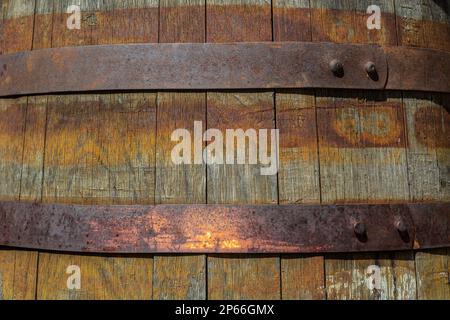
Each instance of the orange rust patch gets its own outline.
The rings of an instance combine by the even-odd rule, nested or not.
[[[342,43],[356,42],[356,32],[353,28],[354,16],[354,11],[349,12],[341,10],[317,9],[313,9],[311,12],[311,20],[313,40],[316,41],[330,41]]]
[[[0,161],[5,162],[20,162],[22,153],[23,143],[24,125],[25,117],[26,101],[22,102],[11,100],[5,100],[0,107],[0,154],[1,158]]]
[[[159,41],[163,43],[188,42],[205,42],[205,9],[203,5],[197,6],[190,6],[162,7],[160,9],[160,37]]]
[[[273,7],[273,21],[274,41],[311,41],[311,34],[310,13],[310,9],[300,8],[291,8]]]
[[[398,18],[398,30],[399,44],[406,46],[414,46],[445,50],[450,52],[450,23],[446,23],[423,20],[419,20],[404,18]]]
[[[274,128],[273,115],[274,111],[271,96],[263,94],[261,94],[260,99],[253,99],[252,94],[230,93],[223,93],[222,95],[215,93],[209,93],[207,103],[208,107],[207,112],[207,121],[208,128],[216,128],[221,130],[241,128],[245,130],[250,128],[257,129],[269,129]],[[246,97],[250,98],[247,101]]]
[[[82,163],[88,166],[109,165],[107,166],[124,165],[137,158],[150,158],[154,156],[145,153],[151,151],[149,146],[154,146],[154,129],[155,115],[148,102],[141,101],[136,110],[129,110],[129,105],[110,102],[106,104],[102,101],[74,101],[73,104],[60,105],[56,102],[49,103],[49,109],[46,150],[46,165],[53,166],[76,166]]]
[[[308,147],[315,148],[317,142],[316,131],[315,108],[301,108],[303,109],[291,110],[282,110],[277,113],[277,121],[279,130],[280,148],[291,148]]]
[[[23,17],[5,20],[3,22],[2,38],[3,42],[2,47],[2,53],[13,53],[21,51],[26,51],[31,50],[32,37],[34,17],[32,15]]]
[[[382,14],[382,30],[368,30],[367,25],[367,18],[370,16],[362,12],[331,9],[311,9],[311,15],[312,33],[314,41],[324,41],[342,43],[376,43],[386,45],[396,45],[397,41],[395,15],[387,13]]]
[[[375,147],[387,147],[404,148],[405,144],[402,108],[399,104],[371,107],[346,107],[343,105],[336,108],[318,108],[318,117],[319,139],[321,145],[331,147],[356,147],[360,148]]]
[[[34,50],[39,49],[47,48],[51,48],[52,37],[53,19],[53,14],[36,14],[34,24],[34,29],[33,48]]]
[[[262,6],[256,5],[207,5],[207,42],[231,42],[254,41],[272,41],[271,18],[271,5],[266,5]]]
[[[426,106],[418,109],[414,115],[415,135],[418,142],[423,145],[432,148],[450,148],[450,112],[442,108]]]
[[[55,13],[53,19],[54,23],[53,34],[53,47],[102,44],[139,43],[157,42],[157,38],[158,22],[158,8],[152,7],[148,8],[143,8],[121,9],[110,11],[86,12],[82,12],[81,30],[71,30],[67,29],[66,22],[70,14],[62,13]],[[46,18],[37,20],[44,20]]]

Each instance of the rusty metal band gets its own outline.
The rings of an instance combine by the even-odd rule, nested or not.
[[[0,96],[71,92],[129,90],[263,89],[286,88],[320,88],[381,90],[386,89],[450,92],[450,53],[435,50],[400,47],[382,47],[374,45],[354,45],[326,43],[292,42],[263,42],[259,43],[236,43],[216,44],[212,43],[107,45],[55,48],[0,55]]]
[[[2,202],[0,206],[0,245],[36,249],[78,252],[139,253],[190,253],[314,253],[407,250],[443,247],[450,247],[450,203],[370,205],[170,205],[144,206],[101,206],[51,205],[9,202]]]

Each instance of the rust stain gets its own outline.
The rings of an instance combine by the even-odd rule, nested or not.
[[[402,18],[398,17],[398,36],[400,45],[423,47],[448,51],[450,51],[450,23],[445,23],[426,20],[418,20],[407,18]]]
[[[273,10],[273,14],[274,36],[275,41],[311,41],[311,33],[310,14],[310,10],[305,8],[286,8],[274,6]]]
[[[354,23],[354,12],[350,11],[350,12],[342,10],[318,9],[313,9],[311,12],[311,20],[313,39],[315,41],[329,41],[341,43],[354,43],[358,42],[356,38],[356,32],[353,28]]]
[[[189,42],[205,42],[205,9],[203,5],[189,5],[191,6],[160,7],[160,37],[159,42],[166,43],[174,43],[178,42],[182,43]]]
[[[338,103],[335,108],[318,108],[318,117],[319,137],[320,145],[330,147],[348,147],[359,148],[384,147],[405,148],[404,127],[403,123],[402,108],[400,104],[386,105],[373,107],[361,106],[354,106],[346,107],[344,103]]]
[[[138,103],[134,110],[126,103],[117,103],[101,100],[77,101],[66,104],[55,101],[49,103],[49,119],[47,132],[46,165],[53,166],[77,166],[80,162],[93,166],[101,165],[106,163],[112,166],[129,163],[130,159],[142,158],[147,159],[152,157],[154,138],[155,115],[150,103],[143,100]],[[133,126],[129,127],[131,122]]]
[[[207,42],[231,42],[254,41],[272,41],[271,18],[271,5],[207,5]]]
[[[391,13],[383,13],[383,30],[368,30],[366,26],[367,16],[364,12],[330,9],[283,8],[274,6],[274,40],[283,41],[309,41],[312,35],[315,41],[326,41],[350,43],[376,43],[388,45],[396,45],[396,19],[399,40],[402,44],[450,51],[450,24],[441,22],[398,17]],[[132,8],[104,11],[82,12],[82,26],[80,30],[67,30],[66,23],[69,13],[43,14],[3,20],[4,54],[31,49],[22,47],[24,43],[31,43],[33,20],[35,18],[35,29],[47,35],[35,39],[34,48],[50,47],[52,23],[53,20],[53,46],[125,43],[136,43],[157,42],[157,33],[152,31],[158,29],[158,8],[151,7],[147,8]],[[207,5],[208,41],[215,42],[250,41],[271,41],[270,24],[259,24],[254,22],[271,19],[270,6],[252,5],[243,6],[237,5]],[[204,6],[167,7],[161,8],[161,27],[167,31],[162,34],[175,34],[169,30],[174,25],[173,18],[182,15],[186,18],[184,22],[175,21],[193,29],[197,27],[202,28],[200,18],[204,12]],[[203,42],[204,33],[197,33],[199,38],[195,42]],[[174,42],[169,38],[162,38],[161,42]],[[184,34],[192,34],[184,31],[177,39],[182,39]]]
[[[304,108],[300,109],[281,110],[277,114],[277,120],[280,138],[280,149],[289,148],[300,148],[304,147],[309,148],[315,148],[317,143],[316,129],[315,108]]]
[[[33,16],[26,16],[17,18],[4,20],[3,22],[2,39],[3,37],[2,52],[0,53],[13,53],[22,51],[31,50],[32,37],[33,23],[34,19]]]
[[[0,150],[1,160],[3,163],[8,162],[16,163],[21,161],[21,157],[23,144],[23,139],[26,103],[15,100],[3,100],[0,106]]]
[[[53,14],[35,14],[34,29],[33,48],[34,50],[38,49],[49,48],[51,47],[52,38],[53,18]]]
[[[208,128],[215,128],[225,131],[227,129],[235,129],[240,128],[244,130],[251,128],[256,129],[269,129],[274,128],[274,111],[272,98],[271,94],[262,93],[257,95],[245,93],[230,93],[222,94],[212,93],[208,95],[208,105],[207,114]]]
[[[430,148],[450,148],[450,112],[441,107],[437,107],[425,106],[426,107],[421,107],[414,113],[414,130],[417,141],[421,144]]]
[[[69,14],[63,13],[55,13],[53,17],[53,47],[101,44],[143,43],[157,42],[157,32],[154,31],[158,29],[158,7],[150,7],[148,8],[135,8],[119,9],[108,11],[102,11],[82,12],[81,29],[77,30],[69,30],[66,26],[66,22]],[[37,18],[38,20],[47,23],[47,19],[45,18]]]

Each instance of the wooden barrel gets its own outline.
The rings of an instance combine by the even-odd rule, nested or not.
[[[44,95],[0,99],[0,200],[87,204],[175,204],[206,203],[210,204],[371,203],[450,201],[450,95],[412,92],[317,90],[138,92]],[[4,249],[0,249],[0,299],[380,299],[450,299],[450,249],[399,252],[313,255],[203,255],[90,255]],[[292,41],[351,43],[369,43],[450,50],[450,1],[432,0],[334,0],[125,0],[91,1],[81,0],[3,0],[1,4],[1,52],[6,53],[69,46],[130,43]],[[174,165],[171,159],[171,132],[177,128],[193,129],[193,121],[202,121],[209,128],[278,128],[280,132],[280,169],[277,176],[256,175],[259,165]],[[367,29],[367,7],[377,4],[381,9],[381,29]],[[74,4],[81,6],[81,29],[67,29],[68,6]],[[72,264],[81,268],[81,289],[68,289],[67,282]]]

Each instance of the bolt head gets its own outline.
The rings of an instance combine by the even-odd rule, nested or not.
[[[371,61],[370,61],[365,64],[365,70],[369,78],[373,80],[374,81],[378,81],[379,79],[379,78],[375,63]]]
[[[375,71],[376,73],[376,66],[374,62],[370,61],[366,63],[365,68],[366,72],[370,74],[374,73]]]
[[[395,226],[400,233],[404,233],[407,232],[407,226],[403,220],[401,219],[397,221],[396,220]]]
[[[344,73],[344,67],[342,63],[339,60],[335,59],[331,61],[329,67],[333,74],[338,77],[343,77]]]
[[[364,223],[362,222],[356,222],[354,225],[354,229],[355,233],[359,236],[361,236],[365,235],[366,231],[366,227]]]

